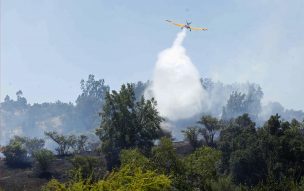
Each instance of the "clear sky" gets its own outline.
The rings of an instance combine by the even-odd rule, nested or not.
[[[7,94],[15,98],[15,92],[21,89],[30,103],[60,100],[66,102],[75,100],[80,91],[80,82],[82,78],[86,79],[89,74],[94,74],[98,79],[102,78],[114,89],[127,82],[145,81],[151,78],[155,62],[159,52],[170,46],[179,29],[166,23],[165,18],[184,23],[186,19],[191,20],[193,26],[209,27],[209,31],[193,31],[187,35],[184,44],[188,54],[200,72],[202,77],[208,77],[228,83],[239,82],[254,82],[260,84],[264,92],[265,101],[280,101],[286,108],[304,109],[304,0],[298,0],[220,0],[198,0],[194,1],[158,0],[149,1],[135,0],[91,1],[77,0],[1,0],[1,101]]]

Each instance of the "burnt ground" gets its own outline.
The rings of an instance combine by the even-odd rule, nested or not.
[[[6,165],[4,160],[0,160],[0,190],[9,191],[39,191],[43,185],[47,183],[52,177],[58,179],[59,181],[63,181],[67,180],[69,171],[72,167],[71,163],[65,159],[56,159],[52,164],[50,168],[50,172],[47,176],[41,177],[37,171],[35,167],[21,168],[11,168]]]

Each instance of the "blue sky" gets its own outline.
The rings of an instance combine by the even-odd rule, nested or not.
[[[192,21],[193,26],[209,27],[209,31],[193,31],[187,35],[184,44],[188,54],[198,69],[202,77],[208,77],[228,83],[239,82],[253,82],[261,84],[264,94],[264,101],[280,101],[286,108],[304,109],[303,99],[304,95],[304,0],[258,0],[254,1],[240,0],[231,0],[167,1],[159,0],[151,1],[129,0],[106,1],[54,0],[1,0],[1,101],[7,93],[13,98],[17,90],[22,89],[25,96],[30,103],[60,100],[66,102],[75,100],[80,91],[80,82],[82,78],[86,79],[89,74],[94,74],[98,78],[102,78],[114,89],[127,82],[145,81],[151,78],[158,53],[164,49],[170,46],[179,29],[163,21],[167,19],[183,22],[187,19]]]

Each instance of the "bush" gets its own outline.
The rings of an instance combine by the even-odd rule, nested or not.
[[[135,168],[132,168],[128,165],[124,165],[119,171],[111,173],[106,180],[99,181],[96,186],[97,190],[105,191],[116,190],[127,191],[131,190],[152,191],[162,191],[171,190],[171,181],[168,176],[167,176],[163,174],[158,174],[154,171],[149,171],[151,170],[144,171],[140,168],[139,167]]]
[[[105,180],[101,180],[95,183],[90,183],[90,180],[76,179],[66,183],[61,183],[56,180],[51,180],[47,185],[43,187],[42,191],[104,191],[131,191],[135,190],[146,191],[162,191],[171,190],[171,180],[166,176],[162,174],[158,174],[153,171],[144,171],[140,168],[132,168],[128,165],[126,165],[116,172],[112,172]]]
[[[82,179],[89,179],[89,177],[92,181],[96,181],[104,177],[106,173],[106,167],[105,163],[100,157],[86,156],[75,156],[71,161],[74,167],[71,172],[72,174],[72,176],[76,176],[79,172]]]
[[[3,153],[5,157],[6,164],[11,167],[18,168],[22,168],[30,166],[30,163],[29,158],[28,158],[26,149],[25,149],[20,141],[14,139],[10,141],[9,145],[5,146],[3,150]]]
[[[174,147],[171,139],[164,137],[160,139],[160,141],[159,145],[154,147],[152,150],[152,154],[151,159],[152,167],[158,171],[158,172],[163,173],[168,175],[171,174],[179,174],[182,170],[182,166],[181,161],[176,153],[176,151]]]
[[[55,158],[53,154],[50,150],[44,149],[37,151],[33,154],[34,157],[37,162],[40,176],[45,177],[45,176],[49,176],[51,174],[48,171],[51,163]]]
[[[52,180],[48,182],[45,186],[42,187],[42,191],[67,191],[65,184],[61,183],[57,180],[56,179],[52,179]]]
[[[12,142],[20,142],[22,146],[22,148],[24,148],[30,156],[32,156],[34,152],[35,152],[42,149],[44,147],[45,143],[46,142],[42,139],[36,138],[31,138],[23,136],[14,136],[13,140],[12,138],[11,141]]]
[[[128,150],[122,150],[120,154],[120,155],[121,166],[129,165],[132,167],[142,167],[140,168],[147,170],[145,169],[150,169],[150,163],[149,159],[144,156],[139,150],[135,149],[130,149]]]

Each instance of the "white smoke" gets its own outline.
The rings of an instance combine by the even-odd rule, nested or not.
[[[172,121],[189,118],[201,112],[205,109],[204,98],[206,98],[206,93],[202,87],[199,73],[195,66],[192,64],[191,60],[187,55],[185,49],[181,44],[186,36],[186,30],[182,30],[177,36],[171,47],[162,51],[158,56],[153,76],[152,82],[145,92],[145,97],[154,97],[158,104],[158,109],[161,115],[162,116]]]

